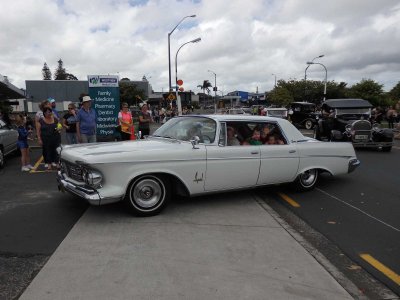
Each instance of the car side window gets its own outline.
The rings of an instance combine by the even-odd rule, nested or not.
[[[277,123],[267,122],[263,123],[260,123],[259,126],[261,129],[261,141],[263,145],[282,145],[287,144],[287,142],[280,128]]]

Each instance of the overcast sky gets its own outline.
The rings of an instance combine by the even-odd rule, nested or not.
[[[184,16],[196,14],[195,18],[186,18],[171,36],[171,58],[173,83],[175,76],[175,53],[182,44],[200,37],[202,42],[186,44],[178,53],[178,78],[183,80],[185,90],[200,91],[198,87],[206,78],[214,85],[214,75],[207,70],[217,73],[217,86],[224,94],[234,90],[257,91],[263,92],[273,89],[275,73],[278,79],[303,79],[306,62],[322,54],[326,56],[314,61],[324,64],[328,71],[328,80],[345,81],[351,85],[365,78],[372,79],[384,85],[384,90],[390,90],[400,79],[400,2],[396,0],[337,0],[333,1],[305,0],[186,0],[179,1],[162,0],[0,0],[0,74],[6,75],[13,84],[25,89],[25,80],[41,80],[43,63],[47,62],[53,74],[59,58],[63,59],[66,70],[84,81],[88,75],[113,74],[139,81],[143,75],[147,76],[155,91],[168,91],[168,34]],[[324,80],[325,72],[321,65],[312,65],[307,72],[308,79]]]

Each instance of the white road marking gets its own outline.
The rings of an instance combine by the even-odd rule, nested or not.
[[[351,207],[356,210],[373,219],[383,224],[388,227],[389,227],[398,232],[400,232],[400,229],[393,226],[375,217],[360,209],[350,204],[343,200],[339,199],[339,198],[328,193],[318,188],[315,189],[326,195],[350,207]]]

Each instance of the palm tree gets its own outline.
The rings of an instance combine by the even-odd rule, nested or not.
[[[203,91],[203,97],[205,94],[205,90],[207,90],[207,93],[209,96],[210,90],[209,88],[212,87],[211,82],[210,84],[209,80],[204,80],[202,85],[198,85],[197,87],[201,88]]]

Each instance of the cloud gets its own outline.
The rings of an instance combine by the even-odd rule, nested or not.
[[[63,59],[65,68],[80,79],[86,79],[87,74],[116,74],[139,81],[145,73],[156,92],[168,89],[168,34],[183,17],[196,14],[196,18],[186,18],[171,36],[171,58],[173,79],[175,74],[175,54],[181,45],[198,37],[202,39],[200,43],[185,45],[178,53],[178,77],[184,80],[185,89],[198,91],[197,86],[207,79],[214,84],[214,75],[206,70],[211,70],[217,74],[217,84],[224,93],[235,90],[260,91],[270,90],[274,83],[273,72],[280,79],[303,78],[306,62],[321,54],[326,55],[318,61],[328,67],[328,80],[345,81],[352,84],[368,77],[384,84],[387,90],[397,83],[400,77],[400,57],[397,48],[400,37],[400,6],[397,1],[346,1],[342,0],[323,2],[315,0],[297,1],[293,0],[277,1],[256,0],[252,1],[232,0],[175,1],[169,0],[89,0],[85,1],[75,0],[15,0],[2,3],[2,11],[0,39],[0,72],[10,78],[18,86],[23,87],[27,79],[41,79],[41,70],[45,61],[54,73],[59,58]],[[323,69],[313,66],[309,71],[310,79],[324,79]]]

